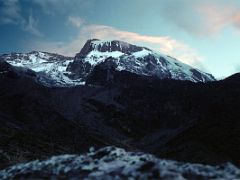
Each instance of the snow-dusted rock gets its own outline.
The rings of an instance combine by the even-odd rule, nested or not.
[[[156,76],[162,79],[168,78],[169,79],[183,80],[187,80],[195,82],[203,82],[212,81],[216,79],[211,75],[203,72],[199,70],[181,62],[172,57],[154,51],[144,47],[141,47],[124,42],[115,40],[111,41],[103,41],[95,39],[92,40],[88,40],[80,52],[75,57],[74,62],[69,64],[68,70],[76,74],[75,78],[76,77],[86,78],[96,65],[102,63],[106,59],[110,57],[115,59],[115,64],[116,62],[118,71],[124,70],[141,75]]]
[[[13,66],[18,67],[23,67],[31,70],[35,72],[36,72],[37,81],[47,86],[74,86],[84,84],[81,79],[77,79],[73,80],[67,76],[72,73],[66,70],[69,63],[73,61],[73,57],[66,57],[61,55],[50,53],[45,52],[33,51],[34,52],[26,53],[15,53],[2,55],[1,58]]]
[[[179,61],[174,58],[156,52],[144,47],[141,47],[120,41],[102,41],[94,39],[95,40],[88,40],[80,52],[74,58],[46,52],[35,51],[28,53],[14,53],[1,55],[0,58],[17,67],[23,67],[36,72],[37,81],[47,86],[55,86],[66,87],[86,84],[85,83],[86,79],[93,70],[95,66],[103,62],[107,59],[111,57],[117,65],[117,70],[120,71],[125,70],[139,75],[150,76],[156,76],[161,79],[166,79],[187,80],[195,82],[206,82],[215,80],[213,76],[207,73],[201,71]]]
[[[168,160],[158,159],[152,155],[135,152],[128,152],[123,149],[112,147],[106,147],[96,151],[92,147],[89,153],[82,155],[66,155],[56,156],[44,161],[40,161],[38,160],[23,164],[19,164],[0,171],[0,179],[74,179],[121,179],[126,178],[131,179],[175,179],[179,180],[184,179],[240,179],[240,170],[230,163],[218,166],[213,166],[198,164],[185,163]]]

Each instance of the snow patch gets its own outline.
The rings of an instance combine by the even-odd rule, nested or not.
[[[38,74],[38,80],[43,84],[47,86],[58,86],[63,87],[68,86],[66,87],[72,86],[83,85],[86,83],[81,79],[72,80],[68,75],[72,74],[70,73],[72,72],[67,71],[68,64],[74,61],[73,58],[65,57],[58,55],[48,53],[40,52],[29,52],[31,53],[21,54],[19,53],[14,55],[10,54],[3,58],[7,61],[7,62],[13,66],[27,68],[32,70]]]
[[[121,56],[125,54],[123,53],[118,51],[108,52],[100,52],[95,50],[93,51],[92,51],[88,54],[84,60],[85,62],[89,62],[92,65],[96,65],[102,62],[107,58],[111,57],[115,58],[119,58]]]
[[[153,52],[145,49],[141,50],[143,51],[139,51],[131,54],[133,55],[131,56],[134,56],[136,58],[142,58],[152,53]]]

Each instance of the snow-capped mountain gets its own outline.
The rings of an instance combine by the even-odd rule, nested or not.
[[[26,68],[36,72],[36,80],[41,83],[47,86],[55,86],[66,87],[86,84],[85,83],[86,79],[92,72],[96,65],[103,63],[107,59],[111,58],[116,65],[116,70],[119,71],[124,71],[123,70],[140,75],[149,76],[156,76],[161,79],[166,79],[187,80],[195,82],[206,82],[215,80],[212,75],[201,71],[179,61],[174,58],[159,53],[144,47],[141,47],[124,42],[115,40],[111,41],[103,41],[94,39],[92,40],[88,40],[80,52],[74,57],[66,57],[58,54],[36,51],[28,53],[14,53],[1,55],[0,58],[1,59],[9,63],[13,66]]]
[[[162,79],[168,78],[169,79],[183,80],[187,80],[195,82],[204,82],[211,81],[215,80],[213,76],[207,73],[201,71],[179,61],[174,58],[159,53],[144,47],[141,47],[124,42],[115,40],[111,41],[103,41],[94,39],[92,40],[88,40],[80,52],[75,57],[74,62],[69,64],[68,70],[75,74],[74,78],[86,78],[96,65],[102,63],[108,58],[113,58],[117,66],[117,70],[121,71],[123,70],[127,71],[141,75],[152,76],[156,76]]]
[[[82,79],[73,80],[68,77],[68,74],[71,74],[71,72],[67,71],[67,67],[70,62],[74,62],[72,57],[67,57],[60,55],[52,53],[33,51],[34,52],[26,53],[17,53],[5,54],[1,56],[0,57],[0,58],[4,60],[13,66],[17,67],[21,67],[33,70],[36,74],[36,80],[43,84],[47,86],[71,86],[80,85],[84,83],[80,80]]]

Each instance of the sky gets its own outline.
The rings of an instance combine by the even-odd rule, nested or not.
[[[134,44],[148,47],[160,52],[174,57],[181,61],[198,68],[206,72],[213,74],[216,78],[221,79],[232,74],[240,71],[240,0],[0,0],[0,54],[15,52],[29,52],[33,50],[37,50],[57,53],[69,56],[74,56],[82,47],[87,40],[93,38],[105,40],[121,40]]]

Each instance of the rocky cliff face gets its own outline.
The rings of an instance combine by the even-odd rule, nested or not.
[[[88,40],[80,52],[76,55],[76,59],[83,58],[84,58],[90,53],[93,51],[104,52],[116,52],[116,51],[124,53],[129,55],[135,52],[141,51],[144,49],[148,49],[134,45],[124,42],[115,40],[111,41],[103,41],[96,39],[91,39],[93,40]]]
[[[161,79],[166,79],[187,80],[195,82],[204,82],[211,81],[215,80],[213,76],[209,74],[203,72],[190,66],[183,63],[169,56],[164,55],[153,51],[147,48],[134,45],[125,42],[119,41],[103,41],[94,39],[92,40],[88,40],[81,51],[76,56],[74,59],[74,62],[70,63],[67,69],[72,72],[73,78],[80,78],[85,79],[92,71],[95,66],[103,62],[108,58],[112,58],[112,62],[113,60],[117,66],[117,70],[120,71],[125,70],[139,75],[150,76],[155,76]]]

